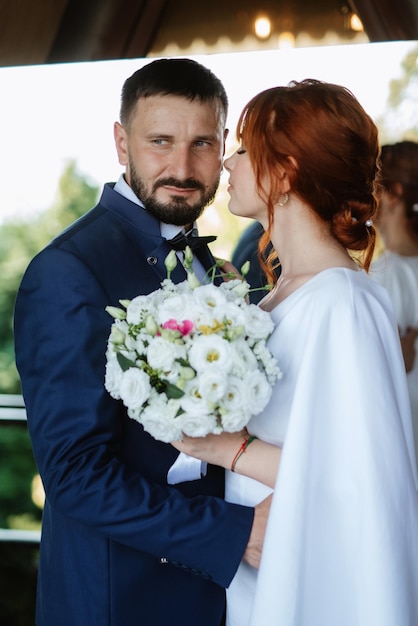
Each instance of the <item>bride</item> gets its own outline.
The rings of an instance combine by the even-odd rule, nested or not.
[[[379,146],[376,127],[349,90],[336,85],[308,80],[261,92],[246,105],[238,125],[239,150],[224,163],[230,175],[230,212],[259,221],[266,230],[262,244],[272,243],[281,263],[281,276],[261,306],[270,312],[276,326],[269,343],[284,375],[275,388],[267,410],[250,421],[247,432],[215,435],[200,439],[186,438],[175,446],[183,452],[226,468],[226,499],[252,506],[274,493],[259,571],[242,562],[228,591],[227,626],[416,626],[418,619],[418,506],[414,450],[405,373],[396,323],[387,294],[366,275],[374,250]],[[274,278],[271,260],[265,268],[269,277]]]

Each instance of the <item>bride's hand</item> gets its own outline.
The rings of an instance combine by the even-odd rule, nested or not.
[[[176,449],[188,455],[235,472],[254,479],[274,489],[281,457],[281,446],[261,441],[254,436],[250,436],[246,429],[237,433],[228,433],[224,432],[218,435],[211,434],[201,438],[190,437],[184,436],[184,440],[171,443]]]
[[[205,437],[192,437],[184,436],[182,441],[173,442],[172,445],[179,451],[203,461],[229,469],[236,453],[248,434],[246,430],[236,433],[230,433],[224,432],[218,435],[210,434]]]

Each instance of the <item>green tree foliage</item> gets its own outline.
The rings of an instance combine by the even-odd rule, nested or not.
[[[25,270],[30,261],[51,239],[95,204],[99,190],[77,172],[74,162],[70,162],[61,176],[56,202],[50,209],[30,220],[8,221],[0,227],[0,393],[20,393],[21,389],[15,362],[13,334],[13,310],[16,293]],[[26,429],[20,426],[9,426],[2,423],[0,430],[0,527],[18,527],[24,519],[24,527],[30,528],[32,522],[40,519],[40,514],[32,502],[31,493],[31,483],[36,470]]]
[[[385,114],[378,121],[380,132],[381,144],[392,143],[404,140],[418,141],[418,46],[407,54],[401,64],[401,74],[399,78],[395,79],[390,82],[390,91]]]
[[[74,162],[70,162],[64,171],[59,182],[57,199],[51,208],[31,220],[9,221],[0,226],[0,384],[0,393],[20,393],[20,385],[18,375],[14,364],[13,331],[13,310],[16,293],[24,272],[31,259],[56,235],[96,203],[98,192],[98,188],[90,184],[85,177],[78,173]]]
[[[14,362],[13,331],[13,312],[15,296],[23,274],[30,260],[56,235],[95,204],[99,190],[77,172],[74,162],[70,162],[61,176],[56,201],[50,209],[30,220],[9,221],[0,226],[0,393],[20,393],[20,383]],[[24,426],[10,426],[3,423],[0,427],[0,527],[7,528],[31,529],[40,527],[41,513],[32,500],[32,481],[37,472],[27,431]],[[0,602],[0,623],[21,626],[33,624],[34,615],[36,574],[38,553],[37,546],[23,543],[2,543],[0,554],[0,577],[2,581],[2,591]]]
[[[17,527],[27,529],[40,527],[41,512],[32,501],[31,494],[32,479],[37,472],[33,458],[31,446],[26,429],[22,426],[14,426],[2,425],[0,432],[0,524],[0,528]]]

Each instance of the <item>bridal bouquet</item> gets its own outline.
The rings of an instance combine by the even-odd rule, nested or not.
[[[169,277],[177,262],[174,250],[166,259],[168,278],[162,282],[161,288],[148,295],[140,295],[129,301],[119,301],[123,308],[111,307],[105,308],[114,318],[108,342],[105,387],[113,398],[122,400],[130,417],[138,421],[156,439],[167,442],[181,439],[183,434],[191,436],[204,436],[209,433],[232,432],[241,430],[253,415],[260,413],[269,401],[273,384],[282,376],[277,363],[265,344],[274,327],[270,314],[245,300],[249,287],[245,280],[229,280],[218,287],[213,284],[200,284],[192,270],[192,252],[186,248],[186,267],[189,277],[182,283],[174,284]]]

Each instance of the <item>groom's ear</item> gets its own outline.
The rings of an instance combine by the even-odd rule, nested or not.
[[[127,133],[125,129],[119,122],[114,122],[114,139],[120,165],[127,166],[129,163],[128,155],[127,138]]]

